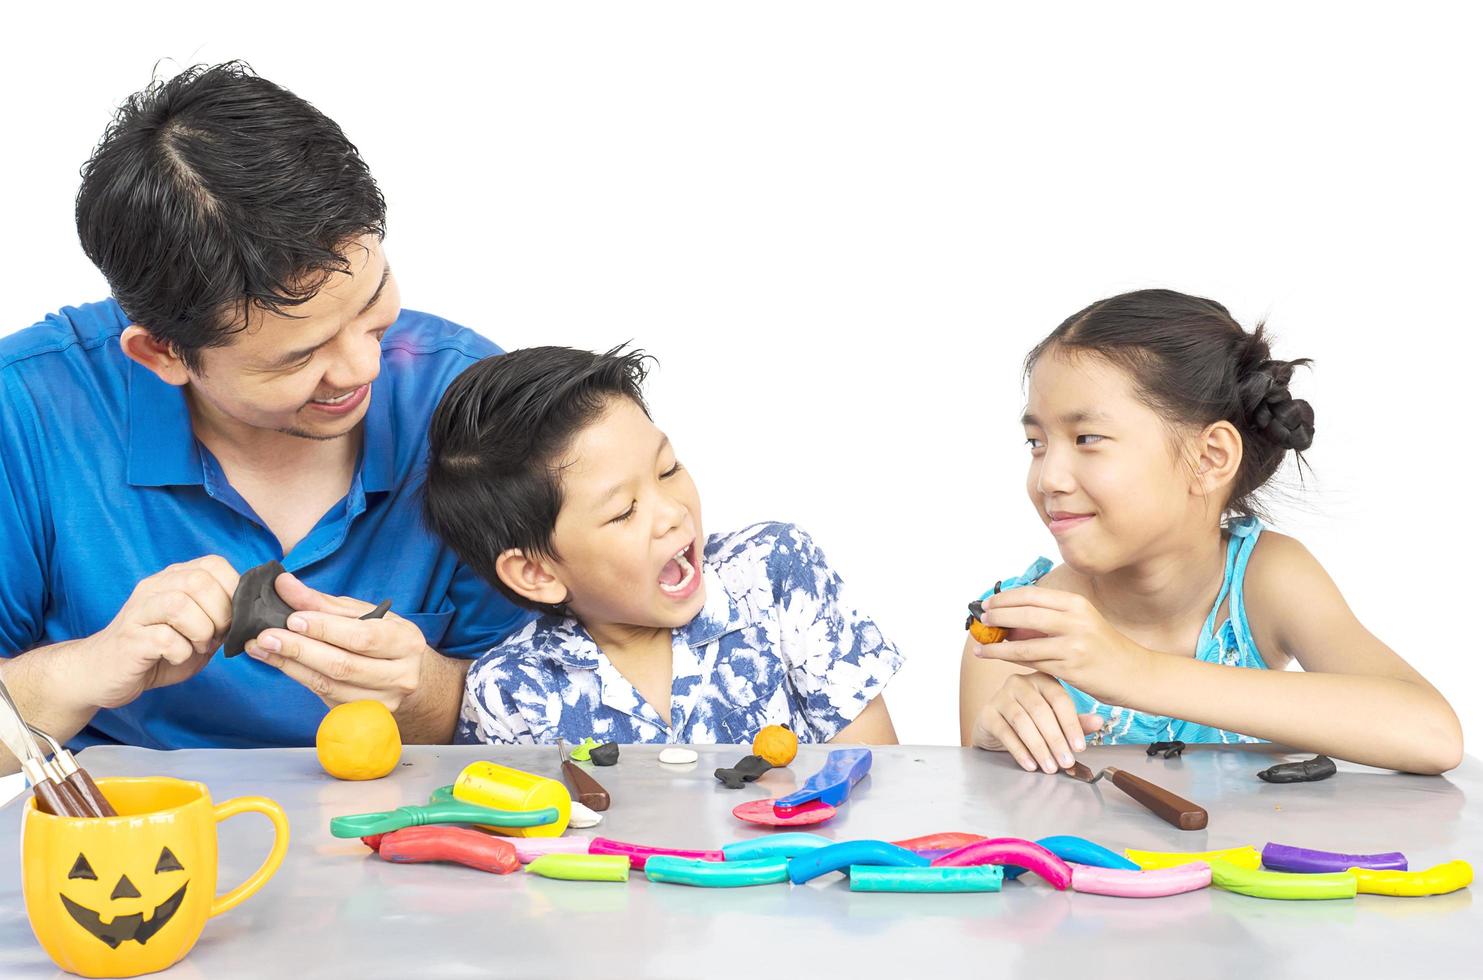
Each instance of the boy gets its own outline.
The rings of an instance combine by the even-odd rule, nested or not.
[[[791,525],[768,523],[706,538],[702,530],[699,494],[667,438],[652,422],[640,391],[648,359],[640,352],[600,354],[541,346],[475,363],[450,385],[432,419],[424,512],[427,523],[470,566],[508,598],[543,614],[484,653],[469,674],[457,742],[543,743],[592,737],[601,742],[746,743],[767,724],[786,724],[805,742],[895,743],[896,736],[880,692],[903,660],[873,622],[840,599],[840,581],[808,536]]]

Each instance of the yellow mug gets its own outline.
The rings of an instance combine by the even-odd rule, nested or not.
[[[61,969],[87,977],[130,977],[166,969],[191,951],[209,918],[233,908],[260,889],[279,868],[288,846],[289,830],[286,814],[278,804],[263,797],[239,797],[213,807],[206,787],[199,782],[162,778],[100,778],[98,785],[119,816],[82,818],[60,817],[39,812],[33,798],[25,808],[21,839],[23,890],[28,919],[40,944]],[[245,882],[221,896],[215,895],[218,866],[217,822],[245,812],[261,812],[274,824],[275,840],[267,859]]]

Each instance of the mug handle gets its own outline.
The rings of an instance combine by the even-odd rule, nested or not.
[[[278,869],[285,855],[289,839],[289,825],[285,812],[279,804],[265,797],[245,796],[232,799],[214,807],[214,818],[217,823],[243,813],[255,812],[265,815],[273,824],[275,837],[273,845],[267,857],[257,870],[238,886],[214,899],[208,917],[214,917],[235,907],[259,890]]]

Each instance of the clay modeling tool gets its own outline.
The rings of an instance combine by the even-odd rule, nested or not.
[[[526,872],[548,878],[579,881],[604,881],[627,882],[631,865],[627,858],[619,855],[566,854],[552,854],[539,857],[525,866]]]
[[[451,862],[490,873],[507,874],[519,868],[521,863],[511,842],[471,828],[453,826],[417,826],[362,839],[384,860],[394,863],[416,863]]]
[[[98,816],[117,816],[116,812],[87,771],[80,766],[71,752],[49,734],[28,724],[32,733],[47,743],[52,751],[54,765],[64,781],[70,785],[92,814]]]
[[[790,858],[835,843],[832,839],[806,832],[782,832],[748,840],[735,842],[723,846],[722,851],[725,861],[731,862],[755,860],[765,858]]]
[[[870,771],[873,756],[870,750],[862,748],[832,750],[827,757],[824,766],[807,780],[799,790],[773,801],[773,806],[782,815],[814,801],[836,807],[847,800],[854,785]]]
[[[1182,830],[1202,830],[1208,825],[1208,812],[1203,808],[1135,775],[1113,767],[1107,767],[1094,774],[1084,763],[1076,763],[1070,768],[1061,772],[1068,777],[1091,785],[1105,777],[1110,777],[1112,783],[1161,819]]]
[[[1218,861],[1246,870],[1257,870],[1261,863],[1261,856],[1254,848],[1248,845],[1232,848],[1199,852],[1165,852],[1125,849],[1125,856],[1143,870],[1154,870],[1173,867],[1200,861],[1212,864]]]
[[[933,867],[959,867],[990,864],[1002,866],[1013,865],[1024,868],[1040,876],[1058,890],[1063,891],[1070,887],[1072,880],[1072,869],[1067,863],[1048,850],[1032,842],[1017,838],[993,838],[972,843],[931,861]]]
[[[1408,863],[1404,854],[1396,852],[1363,855],[1355,854],[1342,854],[1273,843],[1268,843],[1261,852],[1261,863],[1267,870],[1298,873],[1330,873],[1344,871],[1354,868],[1393,871],[1408,871]]]
[[[563,777],[574,799],[595,812],[605,811],[611,804],[610,795],[592,776],[569,759],[564,740],[557,739]]]
[[[1239,868],[1227,862],[1216,860],[1211,863],[1213,885],[1222,889],[1258,898],[1284,900],[1308,900],[1353,899],[1357,891],[1358,881],[1356,876],[1347,872],[1327,874],[1295,874]]]
[[[1331,759],[1322,755],[1317,755],[1311,759],[1302,761],[1278,764],[1258,772],[1257,776],[1268,783],[1286,783],[1319,781],[1337,774],[1337,767]]]
[[[822,823],[832,818],[837,812],[836,807],[817,801],[804,804],[785,811],[777,810],[774,799],[756,799],[739,805],[731,811],[735,817],[745,821],[766,826],[802,826]]]
[[[810,851],[788,860],[788,877],[795,884],[803,884],[815,878],[833,871],[846,871],[853,866],[927,867],[931,863],[928,859],[914,852],[880,840],[855,840],[837,843]]]
[[[965,867],[889,867],[858,865],[849,868],[850,890],[860,892],[904,892],[927,893],[974,892],[999,892],[1002,887],[1002,868],[993,864]]]
[[[1210,865],[1204,862],[1194,862],[1176,867],[1151,871],[1132,870],[1072,864],[1072,890],[1077,892],[1127,898],[1148,898],[1163,897],[1203,889],[1211,884],[1212,874]]]
[[[47,761],[45,755],[36,742],[4,684],[0,680],[0,740],[18,760],[21,770],[30,784],[37,808],[44,813],[68,817],[97,816]]]
[[[355,838],[388,833],[408,827],[442,824],[465,824],[503,828],[525,828],[552,824],[559,818],[556,807],[527,811],[499,810],[467,803],[455,802],[413,806],[404,806],[392,810],[334,817],[330,822],[331,835],[338,838]]]
[[[739,861],[717,862],[687,859],[679,857],[656,855],[648,860],[644,869],[649,881],[705,887],[741,887],[788,882],[788,860],[782,857],[761,858]]]
[[[491,826],[487,828],[505,836],[520,837],[557,837],[565,831],[572,817],[572,799],[567,787],[561,781],[486,761],[470,763],[460,772],[450,792],[455,800],[504,811],[531,811],[555,807],[559,816],[555,821],[535,826]]]
[[[718,851],[680,850],[639,845],[598,837],[591,841],[588,852],[593,854],[621,855],[628,858],[633,870],[644,870],[648,859],[659,856],[677,857],[692,860],[711,862],[720,862],[724,860],[724,852]]]
[[[1391,871],[1353,868],[1348,871],[1356,880],[1358,893],[1406,897],[1417,897],[1446,894],[1468,886],[1473,881],[1473,870],[1467,861],[1455,860],[1421,871]]]

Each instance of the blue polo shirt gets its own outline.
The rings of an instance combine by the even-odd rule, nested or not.
[[[274,558],[318,591],[376,602],[389,597],[395,612],[419,625],[431,647],[453,657],[473,658],[530,618],[483,582],[421,524],[419,499],[428,421],[446,387],[464,368],[500,349],[479,335],[434,316],[404,310],[384,337],[381,372],[371,390],[361,456],[348,493],[286,557],[274,535],[228,482],[219,463],[193,435],[183,390],[167,384],[122,354],[118,337],[130,321],[114,301],[66,309],[0,342],[0,656],[96,633],[109,624],[140,580],[172,564],[219,553],[240,572]],[[195,678],[146,692],[127,707],[100,711],[72,744],[120,743],[159,748],[311,745],[326,708],[319,698],[277,670],[245,656],[216,656]]]

